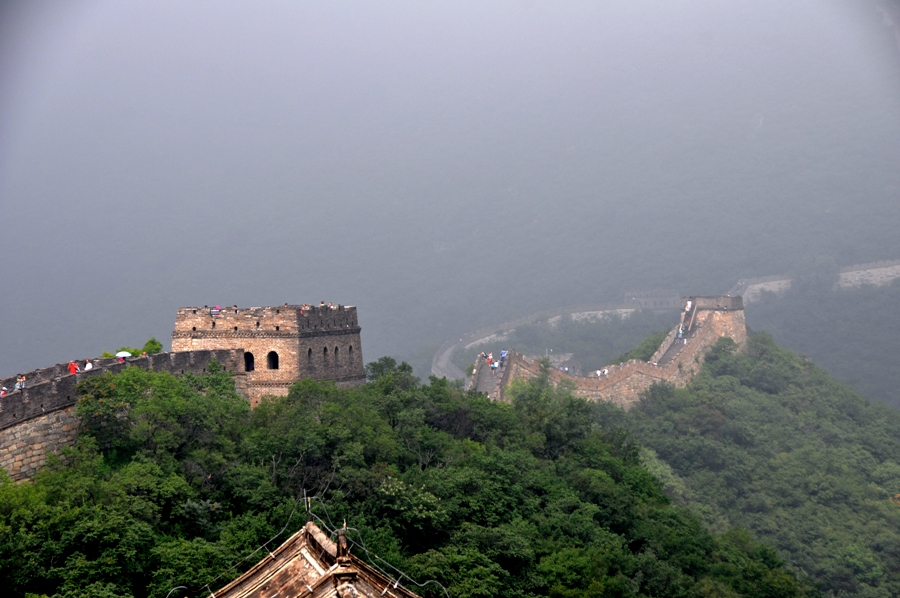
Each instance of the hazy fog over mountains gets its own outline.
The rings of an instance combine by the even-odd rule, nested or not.
[[[387,354],[419,362],[447,339],[483,325],[559,305],[618,300],[625,291],[669,287],[692,294],[725,292],[738,278],[796,271],[825,259],[841,265],[900,257],[900,15],[897,3],[862,0],[796,1],[543,3],[527,1],[501,3],[268,3],[86,2],[75,4],[6,3],[0,11],[0,374],[5,375],[157,337],[167,343],[178,305],[248,305],[329,301],[358,305],[366,361]]]

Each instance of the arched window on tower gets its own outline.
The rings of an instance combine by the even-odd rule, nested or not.
[[[249,352],[244,352],[245,371],[248,372],[254,371],[255,366],[254,355]]]
[[[310,348],[308,348],[308,360],[311,360],[312,358],[312,349]]]
[[[334,357],[336,362],[338,361],[339,355],[339,349],[336,345],[334,348]]]
[[[274,351],[270,351],[267,356],[267,365],[268,369],[272,369],[275,370],[279,369],[279,358],[278,354]]]

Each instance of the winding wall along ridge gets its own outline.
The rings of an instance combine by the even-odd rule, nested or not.
[[[432,363],[432,374],[439,378],[444,377],[451,379],[465,379],[467,375],[452,362],[455,352],[486,342],[495,336],[501,336],[513,332],[516,327],[543,320],[552,321],[563,316],[599,318],[616,316],[624,317],[640,309],[659,311],[675,309],[678,305],[667,305],[651,306],[641,297],[629,298],[633,293],[628,293],[623,303],[584,304],[551,309],[531,314],[520,318],[484,328],[465,334],[457,340],[447,340],[435,353]],[[644,292],[639,295],[658,296],[657,294]],[[675,291],[666,291],[667,294]]]
[[[465,379],[465,375],[452,361],[453,356],[457,350],[463,349],[495,334],[510,333],[516,326],[561,315],[596,314],[611,314],[622,309],[620,315],[639,309],[655,309],[638,301],[628,301],[629,296],[636,293],[628,293],[624,303],[616,304],[612,303],[563,307],[536,313],[515,320],[484,328],[464,335],[458,340],[448,340],[437,351],[432,362],[432,372],[435,376],[451,379]],[[878,286],[887,284],[900,277],[900,260],[882,260],[873,262],[851,265],[840,269],[837,286],[843,288],[862,286],[868,284]],[[760,301],[763,290],[780,294],[788,290],[792,281],[791,277],[783,274],[763,277],[741,279],[728,291],[727,296],[742,296],[745,304]],[[637,293],[637,295],[654,295],[657,293]]]
[[[573,386],[575,394],[588,399],[609,401],[627,409],[639,399],[640,394],[656,382],[668,382],[677,386],[684,386],[699,371],[708,349],[721,337],[730,337],[740,345],[746,343],[747,333],[741,297],[693,297],[697,314],[687,345],[677,346],[677,330],[672,330],[654,356],[654,361],[631,360],[623,364],[607,366],[608,374],[604,376],[576,376],[551,368],[545,372],[554,386],[566,381]],[[494,389],[486,394],[494,400],[505,400],[506,389],[516,379],[526,380],[542,375],[540,362],[510,350],[499,374],[492,373],[480,359],[469,388],[482,389],[489,385],[481,381],[488,376],[500,376],[490,387]],[[657,364],[658,359],[674,346],[677,350],[669,361],[661,366]]]

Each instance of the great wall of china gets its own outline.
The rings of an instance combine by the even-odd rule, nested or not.
[[[234,375],[236,389],[253,407],[263,396],[287,394],[290,385],[302,378],[330,380],[341,386],[363,383],[365,376],[357,314],[355,306],[323,305],[288,305],[272,307],[233,308],[185,307],[177,309],[171,352],[131,358],[122,363],[115,359],[96,359],[92,370],[74,374],[69,373],[68,364],[59,364],[25,373],[26,387],[0,398],[0,466],[14,480],[28,479],[45,462],[49,453],[74,443],[80,423],[75,411],[78,382],[84,378],[133,367],[175,374],[202,373],[214,360]],[[0,386],[14,389],[17,375],[0,380]]]
[[[741,344],[748,338],[742,304],[761,300],[765,291],[780,295],[790,288],[792,279],[786,275],[739,280],[725,296],[696,298],[695,308],[699,308],[695,324],[689,327],[686,337],[688,344],[680,346],[674,342],[679,326],[672,330],[655,355],[647,362],[636,360],[603,368],[608,373],[601,376],[577,376],[552,368],[546,371],[552,383],[557,384],[565,380],[574,386],[576,394],[594,400],[607,400],[628,408],[652,383],[664,381],[680,386],[684,385],[700,367],[707,349],[721,336],[727,336]],[[505,341],[518,326],[544,321],[551,324],[565,315],[576,320],[596,320],[604,318],[624,317],[638,309],[671,310],[671,291],[626,295],[624,303],[574,306],[535,314],[468,334],[456,341],[448,341],[435,354],[432,364],[432,373],[437,376],[467,380],[466,388],[486,393],[495,400],[503,400],[505,391],[513,380],[537,377],[542,372],[539,360],[510,350],[498,371],[492,372],[484,360],[476,359],[471,377],[467,377],[452,361],[454,355],[490,343]],[[881,286],[900,278],[900,260],[853,265],[839,270],[836,287],[849,288],[867,285]]]
[[[624,302],[569,306],[541,312],[467,333],[458,339],[445,342],[434,355],[431,370],[435,376],[451,379],[467,379],[466,375],[453,361],[454,357],[477,346],[492,342],[502,342],[519,326],[566,316],[576,319],[596,320],[602,318],[623,317],[639,309],[664,310],[674,310],[680,297],[677,291],[658,291],[647,293],[626,293]],[[840,268],[837,287],[848,288],[870,285],[881,286],[900,278],[900,259],[859,264]],[[784,293],[790,288],[792,279],[785,275],[740,279],[726,294],[733,296],[742,296],[745,305],[760,301],[764,292],[771,292],[777,295]],[[674,294],[675,303],[671,298]]]
[[[625,363],[608,365],[601,376],[577,376],[552,368],[544,369],[551,382],[555,385],[567,380],[573,386],[575,394],[591,400],[605,400],[627,408],[639,399],[640,394],[656,382],[666,382],[682,387],[700,370],[707,350],[722,337],[729,337],[741,346],[748,339],[741,296],[716,296],[712,297],[689,297],[685,299],[686,309],[682,310],[679,324],[673,328],[649,361],[631,360]],[[538,360],[509,351],[500,368],[494,372],[484,359],[477,359],[475,368],[466,388],[485,393],[494,400],[504,400],[506,390],[513,381],[531,379],[542,374],[542,366]]]
[[[851,288],[866,285],[880,286],[889,283],[900,277],[900,260],[893,260],[859,264],[841,268],[838,275],[837,287],[844,288]],[[790,288],[792,281],[790,277],[782,275],[740,280],[727,292],[732,295],[742,295],[746,305],[760,300],[763,292],[771,292],[777,295],[784,293]]]
[[[14,480],[26,479],[46,462],[47,453],[72,444],[75,440],[80,423],[74,409],[77,398],[76,385],[81,379],[109,372],[117,373],[126,367],[134,367],[177,374],[189,372],[198,373],[205,371],[214,360],[235,375],[236,388],[240,394],[246,394],[243,355],[241,350],[207,350],[176,353],[162,353],[129,359],[121,364],[115,359],[96,359],[92,370],[71,375],[64,363],[26,373],[26,388],[0,398],[0,466]],[[16,376],[0,380],[0,386],[13,388]]]
[[[274,369],[284,369],[346,383],[358,383],[364,379],[355,308],[337,306],[337,311],[297,310],[298,305],[281,314],[278,308],[256,308],[220,314],[217,321],[199,308],[181,308],[175,335],[187,350],[130,359],[124,365],[114,360],[96,360],[94,370],[70,375],[64,363],[26,373],[27,387],[0,398],[0,466],[14,480],[28,479],[46,461],[47,454],[74,443],[80,423],[75,413],[77,381],[84,377],[119,371],[128,365],[172,373],[203,372],[213,360],[235,374],[236,389],[251,401],[259,399],[254,387],[272,386],[269,392],[284,393],[290,380],[268,380],[274,373],[255,371],[253,356],[242,349],[249,342],[261,356],[276,351]],[[722,336],[729,336],[740,344],[747,338],[742,305],[760,300],[763,292],[783,293],[792,283],[787,275],[740,280],[724,297],[694,298],[694,323],[688,322],[687,345],[676,343],[677,328],[673,330],[649,362],[635,360],[607,367],[608,374],[598,377],[570,376],[552,368],[546,373],[555,384],[567,379],[574,384],[577,394],[593,400],[608,400],[628,408],[651,383],[664,380],[677,385],[685,384],[700,367],[706,349]],[[491,340],[501,341],[519,325],[568,316],[578,319],[622,317],[639,309],[673,310],[681,303],[675,291],[627,294],[624,303],[584,305],[554,309],[477,331],[444,344],[433,358],[432,371],[438,378],[465,379],[465,375],[452,361],[454,354]],[[510,382],[541,374],[540,362],[510,350],[503,369],[493,375],[480,361],[468,386],[501,401]],[[900,277],[900,261],[884,261],[841,268],[838,286],[884,285]],[[212,338],[221,338],[228,348],[215,349],[207,346]],[[0,386],[14,388],[14,376],[0,380]],[[294,349],[294,337],[305,345]],[[314,352],[311,342],[322,344]]]
[[[606,303],[571,306],[538,312],[521,318],[485,328],[466,334],[457,341],[450,340],[444,343],[434,356],[432,363],[432,373],[439,378],[444,377],[448,379],[466,379],[466,374],[453,363],[452,359],[457,352],[461,353],[483,343],[506,340],[508,334],[520,326],[545,320],[550,322],[566,316],[586,320],[610,317],[624,317],[640,309],[663,310],[676,310],[681,303],[681,298],[676,291],[658,291],[639,293],[626,293],[623,303]]]

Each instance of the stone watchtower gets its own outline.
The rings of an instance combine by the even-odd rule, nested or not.
[[[266,395],[285,395],[292,384],[301,379],[332,380],[341,386],[364,383],[365,377],[356,308],[352,306],[304,306],[287,304],[281,307],[226,308],[186,307],[178,308],[172,340],[172,352],[219,349],[243,349],[244,369],[246,373],[248,395],[253,407]]]

